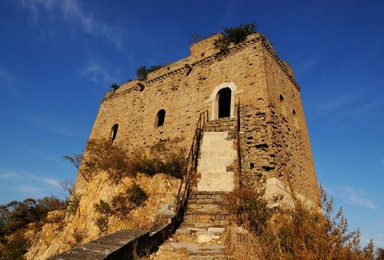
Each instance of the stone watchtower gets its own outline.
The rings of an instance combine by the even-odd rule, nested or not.
[[[293,187],[296,194],[310,204],[319,204],[319,194],[305,118],[300,95],[300,88],[288,63],[281,61],[271,45],[263,35],[256,33],[248,36],[246,40],[236,45],[230,45],[228,53],[220,53],[213,43],[221,34],[215,35],[194,44],[190,48],[190,56],[168,65],[148,74],[146,79],[130,81],[121,85],[117,90],[108,92],[102,101],[90,137],[98,139],[110,138],[113,143],[122,147],[130,153],[139,148],[152,146],[160,141],[179,140],[177,144],[187,152],[191,145],[200,114],[207,115],[208,120],[204,129],[198,166],[199,179],[195,189],[199,191],[231,191],[242,181],[255,179],[259,175],[266,176],[266,194],[269,198],[280,197],[279,204],[293,205],[288,187]],[[84,182],[80,174],[76,181],[76,191],[82,193],[84,189]]]

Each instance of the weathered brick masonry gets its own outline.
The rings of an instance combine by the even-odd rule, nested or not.
[[[225,94],[221,90],[226,89],[230,96],[224,105],[229,107],[230,118],[237,117],[237,106],[240,101],[240,140],[243,175],[251,177],[261,173],[267,177],[267,195],[272,196],[287,193],[288,176],[296,192],[315,203],[319,202],[318,188],[307,129],[300,94],[300,89],[294,78],[293,73],[289,65],[278,58],[270,43],[259,33],[251,35],[242,43],[230,46],[230,53],[222,54],[213,46],[213,42],[219,35],[215,35],[192,45],[190,49],[191,55],[174,63],[163,67],[149,74],[146,80],[140,81],[136,80],[125,83],[118,90],[108,92],[102,102],[91,133],[90,138],[110,138],[118,124],[113,142],[125,149],[130,153],[141,147],[146,148],[160,141],[176,140],[178,145],[187,151],[193,138],[194,130],[200,113],[208,111],[210,121],[219,118],[219,96]],[[158,127],[158,114],[161,109],[165,111],[164,124]],[[81,193],[84,182],[79,174],[75,188]]]

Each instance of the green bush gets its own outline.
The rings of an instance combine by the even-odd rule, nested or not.
[[[103,216],[99,216],[95,221],[95,223],[99,229],[101,233],[102,232],[105,232],[107,230],[108,226],[109,219],[107,217]]]
[[[147,76],[149,73],[159,69],[163,66],[159,65],[153,65],[149,68],[145,68],[147,67],[143,65],[140,65],[136,72],[137,78],[139,80],[144,80],[148,77]]]
[[[30,198],[23,201],[13,201],[9,203],[4,205],[0,205],[0,238],[5,235],[10,234],[16,231],[25,227],[30,223],[35,222],[44,222],[47,214],[51,211],[65,208],[65,203],[62,201],[52,196],[53,197],[45,197],[42,199],[35,200]]]
[[[130,162],[127,155],[123,149],[116,145],[113,145],[111,141],[108,140],[90,139],[87,144],[87,152],[84,158],[84,167],[82,167],[81,172],[83,176],[90,180],[101,170],[107,171],[111,180],[115,183],[119,183],[122,178],[128,175],[133,175],[127,169],[129,168]]]
[[[243,25],[242,24],[237,27],[230,28],[224,27],[223,29],[224,33],[224,37],[228,39],[228,41],[237,44],[244,41],[248,35],[252,34],[256,32],[256,24],[253,22]]]
[[[105,200],[100,199],[99,203],[94,204],[94,207],[95,209],[100,215],[94,220],[100,231],[101,232],[103,232],[107,230],[109,219],[109,217],[113,215],[114,213],[113,209],[111,207],[108,202],[103,201]]]
[[[111,88],[115,91],[119,88],[119,87],[120,86],[115,83],[114,82],[111,86]]]
[[[0,205],[0,259],[23,259],[23,256],[27,251],[29,247],[29,242],[24,236],[24,232],[31,223],[35,223],[35,229],[39,229],[47,222],[46,217],[49,211],[60,210],[65,208],[65,203],[62,201],[54,197],[45,197],[37,200],[33,199],[26,199],[22,201],[13,201],[7,204]]]
[[[142,151],[137,151],[132,157],[130,161],[130,166],[129,170],[134,173],[144,173],[150,176],[152,176],[158,173],[162,173],[178,178],[182,178],[185,168],[185,159],[184,152],[180,149],[172,147],[167,147],[162,143],[157,143],[150,148],[149,153]]]
[[[135,183],[131,186],[131,187],[127,189],[127,193],[129,202],[133,204],[133,205],[137,207],[141,205],[148,199],[148,195],[146,193],[140,186]]]
[[[18,230],[20,231],[15,232],[10,239],[6,241],[0,251],[0,259],[5,260],[20,260],[24,259],[24,254],[27,253],[29,246],[27,239],[25,238],[22,230]]]
[[[133,208],[133,207],[129,202],[127,195],[122,193],[119,193],[119,194],[113,197],[112,200],[112,206],[115,212],[121,215],[125,215],[129,213]]]
[[[238,189],[228,196],[227,206],[230,211],[235,217],[235,220],[238,225],[242,225],[247,224],[251,230],[255,232],[256,234],[260,234],[266,227],[268,222],[272,215],[270,210],[267,205],[267,201],[263,198],[261,194],[253,190],[247,189]]]
[[[225,36],[221,36],[216,40],[214,42],[214,46],[215,48],[220,50],[221,53],[228,53],[229,51],[230,41]]]
[[[219,49],[221,53],[225,53],[229,52],[229,47],[230,43],[238,44],[239,43],[244,41],[248,35],[252,34],[256,32],[256,23],[252,22],[245,25],[242,25],[242,24],[237,27],[230,28],[224,27],[223,30],[223,36],[219,37],[218,39],[214,41],[214,44],[215,48]]]
[[[124,176],[129,176],[135,177],[137,173],[144,173],[150,176],[152,176],[158,173],[164,173],[180,179],[183,175],[185,164],[184,152],[179,149],[172,147],[166,148],[162,142],[151,147],[149,151],[137,150],[129,159],[125,151],[118,146],[107,140],[89,139],[87,146],[87,153],[83,160],[83,166],[80,171],[86,180],[90,181],[101,170],[107,171],[111,180],[116,184],[118,184]]]
[[[71,197],[66,201],[67,207],[66,205],[67,212],[74,215],[75,214],[76,214],[78,208],[80,203],[81,196],[78,194],[73,193]]]
[[[99,203],[95,204],[94,206],[95,210],[101,214],[102,214],[108,217],[113,215],[113,211],[109,203],[105,202],[104,200],[100,199]]]
[[[275,209],[273,214],[267,207],[266,202],[261,196],[264,193],[258,193],[250,190],[240,189],[229,196],[228,203],[230,211],[235,217],[236,224],[248,226],[254,236],[258,242],[254,246],[260,255],[259,259],[334,259],[347,260],[351,259],[372,260],[374,253],[374,248],[372,240],[365,248],[361,249],[359,244],[360,231],[348,232],[348,223],[341,209],[337,213],[333,212],[332,200],[328,200],[326,195],[323,189],[321,189],[321,195],[324,214],[320,213],[319,208],[309,208],[306,206],[292,194],[295,207],[291,209]]]

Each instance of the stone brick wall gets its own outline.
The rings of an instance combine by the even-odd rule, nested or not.
[[[102,102],[91,133],[90,138],[110,138],[112,126],[119,124],[114,143],[123,147],[130,153],[139,148],[147,148],[156,143],[174,141],[187,152],[193,137],[195,127],[200,113],[207,111],[211,119],[217,118],[217,92],[227,86],[232,90],[231,104],[231,117],[236,117],[236,105],[240,100],[241,112],[241,146],[244,174],[251,176],[261,172],[269,178],[276,178],[287,184],[284,172],[288,171],[295,188],[313,202],[318,202],[317,184],[307,130],[300,95],[300,90],[294,79],[292,70],[278,58],[268,41],[260,34],[249,35],[245,42],[230,46],[229,54],[220,54],[213,46],[213,40],[220,36],[217,34],[191,46],[191,55],[174,63],[148,74],[147,79],[142,81],[131,81],[121,85],[118,90],[108,92]],[[158,127],[156,122],[157,114],[162,109],[166,110],[164,125]],[[80,193],[84,182],[79,174],[76,184],[76,188]]]

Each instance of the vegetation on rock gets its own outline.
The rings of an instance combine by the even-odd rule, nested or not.
[[[120,86],[115,83],[113,83],[112,85],[111,83],[111,87],[115,92]]]
[[[147,76],[149,73],[161,68],[163,66],[159,65],[153,65],[149,68],[145,68],[147,67],[143,65],[140,65],[136,72],[137,79],[140,80],[144,80],[148,77]]]
[[[248,35],[252,34],[256,32],[256,24],[253,22],[244,25],[240,24],[239,26],[231,28],[225,27],[223,29],[223,34],[221,37],[214,41],[214,44],[215,48],[219,49],[221,53],[225,53],[229,52],[229,47],[231,43],[237,44],[244,41]]]
[[[94,205],[95,210],[99,213],[99,216],[95,219],[95,223],[98,227],[101,233],[102,232],[106,231],[108,226],[109,218],[114,215],[117,215],[121,218],[127,215],[132,210],[143,205],[144,202],[148,199],[148,195],[138,184],[134,183],[124,192],[126,193],[121,192],[116,195],[112,198],[112,205],[104,200],[100,199],[100,201]]]
[[[132,157],[130,165],[130,171],[134,173],[144,173],[152,176],[157,173],[162,173],[173,176],[180,179],[183,175],[185,168],[185,159],[184,152],[180,149],[168,146],[160,142],[150,147],[149,151],[138,150]]]
[[[266,200],[262,197],[263,193],[255,193],[248,190],[240,189],[229,196],[228,203],[230,211],[234,217],[233,221],[236,226],[242,226],[251,233],[236,233],[235,228],[230,233],[228,242],[236,257],[240,257],[244,259],[254,259],[255,255],[260,259],[368,259],[375,259],[374,248],[372,240],[365,248],[361,249],[360,244],[360,230],[349,232],[347,220],[343,214],[342,209],[335,213],[333,210],[332,200],[328,200],[325,190],[321,189],[321,196],[323,213],[317,208],[309,208],[303,204],[303,202],[293,196],[295,208],[291,209],[271,209],[267,207]],[[378,249],[376,259],[380,259],[379,256],[380,249]]]
[[[29,229],[39,230],[42,226],[48,222],[47,217],[48,212],[65,208],[65,202],[53,197],[45,197],[37,200],[31,198],[20,201],[13,201],[4,205],[0,205],[0,259],[23,259],[23,255],[27,252],[30,242],[27,237],[25,237],[24,232]]]
[[[118,183],[122,177],[133,174],[129,170],[129,161],[126,152],[116,145],[113,145],[111,141],[107,140],[90,139],[87,144],[87,154],[84,158],[83,165],[80,170],[81,175],[88,181],[92,180],[94,176],[98,174],[99,171],[108,171],[110,178],[114,183]]]
[[[170,147],[166,147],[163,143],[159,143],[153,146],[147,151],[138,149],[131,157],[128,157],[127,153],[117,145],[113,145],[110,141],[105,140],[89,139],[87,146],[87,155],[84,159],[83,167],[80,169],[80,173],[88,183],[99,171],[108,171],[110,178],[114,183],[118,183],[123,177],[128,176],[135,177],[137,173],[143,173],[152,176],[158,173],[162,173],[176,177],[181,178],[183,174],[185,162],[184,153],[177,149],[171,149]]]

